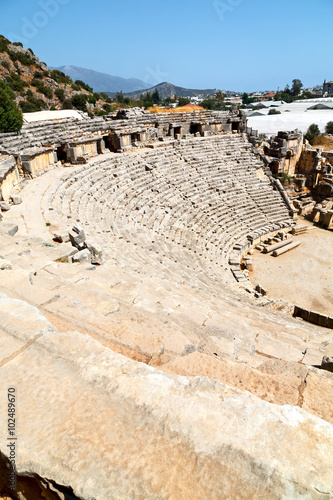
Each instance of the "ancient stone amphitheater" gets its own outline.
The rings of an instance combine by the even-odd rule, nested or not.
[[[10,498],[155,499],[333,498],[333,374],[321,368],[323,358],[333,356],[332,330],[312,325],[277,310],[279,305],[255,291],[239,263],[265,238],[290,231],[296,224],[291,204],[253,149],[247,135],[246,120],[242,113],[209,112],[167,115],[135,110],[101,118],[25,124],[20,134],[0,134],[0,180],[2,217],[0,224],[0,332],[1,352],[0,371],[2,384],[0,448],[1,452],[1,494]],[[6,394],[9,387],[17,392],[17,417],[16,494],[8,487],[9,462]]]

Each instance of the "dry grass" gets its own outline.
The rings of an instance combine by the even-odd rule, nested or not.
[[[314,143],[314,147],[320,147],[324,148],[325,151],[332,150],[333,150],[333,135],[325,136],[319,135],[321,136],[316,137]]]
[[[199,106],[191,107],[186,106],[168,109],[164,108],[160,108],[159,106],[155,106],[148,108],[149,109],[147,110],[153,113],[181,113],[197,111],[203,110],[205,109]]]

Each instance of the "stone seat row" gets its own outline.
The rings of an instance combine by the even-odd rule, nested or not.
[[[188,163],[182,164],[182,157],[169,151],[163,151],[163,159],[154,151],[136,156],[123,156],[117,160],[104,162],[87,168],[80,168],[62,180],[52,192],[51,203],[66,216],[78,217],[82,222],[96,221],[96,226],[101,232],[107,231],[112,224],[119,226],[120,231],[133,223],[151,230],[174,242],[192,249],[200,254],[209,249],[210,258],[217,264],[226,266],[228,253],[239,239],[247,242],[246,236],[254,234],[262,228],[280,221],[288,220],[288,211],[278,194],[272,190],[268,180],[262,184],[254,175],[255,167],[247,179],[250,186],[256,186],[253,190],[239,186],[226,196],[221,196],[202,180],[194,187],[193,183],[199,176],[199,172],[189,174],[191,167]],[[154,163],[158,157],[158,168],[146,171],[147,162]],[[233,175],[231,170],[223,170],[220,177]],[[178,178],[171,163],[177,159]],[[257,189],[261,184],[263,189]]]

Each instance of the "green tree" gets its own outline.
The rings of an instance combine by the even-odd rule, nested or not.
[[[125,97],[123,91],[121,91],[116,93],[115,99],[118,103],[122,104],[124,103],[124,99]]]
[[[242,96],[242,103],[245,105],[249,104],[251,101],[249,97],[248,93],[244,92]]]
[[[333,135],[333,121],[329,121],[326,125],[325,130],[326,134],[328,134]]]
[[[308,140],[311,145],[313,145],[316,137],[320,135],[320,131],[318,125],[316,124],[311,124],[308,129],[306,134],[305,134],[304,138]]]
[[[215,98],[217,102],[225,104],[224,103],[225,99],[223,94],[221,90],[218,90],[216,93]]]
[[[0,81],[0,131],[5,132],[11,132],[19,130],[23,124],[23,117],[22,112],[15,103],[15,94],[8,86],[4,81]]]
[[[179,97],[179,99],[178,106],[180,107],[185,106],[190,103],[190,100],[187,98],[183,97]]]
[[[156,88],[152,95],[152,99],[154,104],[158,104],[162,101],[161,100],[159,93],[157,89]]]
[[[298,96],[303,86],[302,81],[298,79],[294,79],[292,82],[292,86],[291,91],[292,96]]]
[[[216,109],[215,99],[212,97],[211,97],[204,99],[200,104],[203,108],[207,109],[212,110]]]

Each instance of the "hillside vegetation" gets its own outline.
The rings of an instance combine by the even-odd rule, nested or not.
[[[110,98],[105,94],[97,94],[86,84],[80,80],[73,82],[69,76],[58,70],[49,70],[45,62],[40,62],[31,49],[24,49],[21,43],[12,43],[0,34],[0,79],[6,86],[14,92],[13,99],[23,112],[32,112],[44,110],[75,109],[86,112],[92,116],[105,114],[113,110]]]

